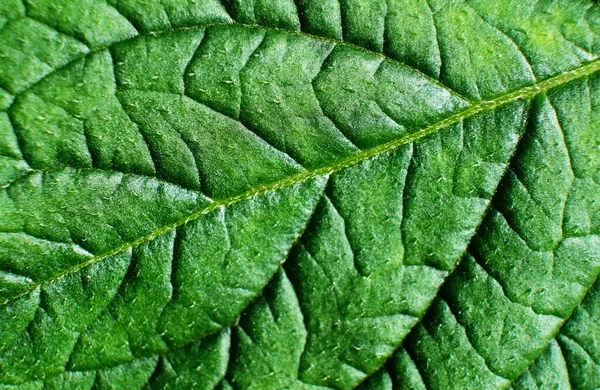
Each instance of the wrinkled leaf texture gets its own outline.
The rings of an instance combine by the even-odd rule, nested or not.
[[[335,389],[565,388],[600,388],[600,288],[594,282],[600,270],[600,7],[590,0],[62,0],[1,0],[0,5],[0,387],[8,389],[68,388]]]

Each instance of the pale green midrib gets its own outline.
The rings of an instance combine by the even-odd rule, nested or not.
[[[220,208],[270,192],[278,190],[320,177],[325,177],[340,170],[393,150],[399,147],[416,141],[422,138],[435,133],[448,126],[473,116],[481,112],[488,111],[515,101],[529,99],[539,94],[572,81],[588,76],[600,70],[600,58],[568,71],[551,77],[529,86],[524,87],[502,95],[490,100],[474,104],[423,129],[406,135],[381,145],[371,148],[331,165],[312,170],[308,170],[292,176],[250,190],[232,197],[215,201],[208,206],[195,211],[187,216],[137,239],[119,246],[108,252],[92,257],[87,261],[72,267],[46,280],[31,285],[29,289],[0,303],[3,306],[33,292],[45,284],[49,284],[63,277],[95,263],[129,250],[136,246],[152,240],[162,234],[177,228]]]

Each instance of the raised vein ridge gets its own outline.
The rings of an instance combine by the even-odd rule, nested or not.
[[[214,201],[208,206],[197,210],[175,222],[164,226],[151,233],[117,247],[107,252],[92,257],[87,261],[72,267],[44,281],[33,284],[29,289],[19,294],[0,302],[0,306],[6,305],[34,291],[43,285],[48,284],[83,268],[106,259],[117,254],[131,250],[133,247],[152,240],[164,233],[186,224],[220,208],[261,195],[320,177],[325,177],[345,168],[375,157],[435,133],[448,126],[473,116],[481,112],[488,111],[515,101],[529,99],[539,94],[567,83],[590,75],[600,70],[600,58],[568,71],[558,74],[529,86],[523,87],[501,95],[492,99],[472,104],[464,109],[418,131],[411,133],[388,142],[363,151],[348,158],[337,161],[333,164],[312,170],[308,170],[300,173],[253,189],[229,198]]]

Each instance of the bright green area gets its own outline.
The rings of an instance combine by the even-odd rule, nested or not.
[[[600,135],[598,128],[600,7],[586,0],[504,0],[501,6],[484,1],[260,0],[137,1],[122,0],[8,0],[0,4],[0,388],[170,388],[271,389],[506,388],[537,388],[563,383],[579,389],[598,387],[597,288],[589,290],[600,270]]]
[[[590,289],[581,303],[576,307],[569,320],[564,323],[555,339],[550,341],[547,347],[537,359],[510,385],[510,389],[515,390],[579,389],[584,390],[597,389],[600,384],[600,366],[598,362],[600,355],[599,329],[600,319],[600,282],[597,281]],[[376,373],[360,386],[360,390],[422,389],[428,388],[428,382],[427,375],[419,371],[414,361],[406,350],[402,349],[389,360],[385,367]]]
[[[538,388],[550,387],[556,383],[564,384],[569,383],[572,389],[595,389],[600,387],[600,306],[600,282],[597,281],[589,291],[581,304],[576,308],[571,317],[562,327],[555,341],[552,341],[548,348],[520,378],[513,386],[515,390],[532,387],[534,382]]]

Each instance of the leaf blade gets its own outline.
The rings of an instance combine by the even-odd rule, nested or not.
[[[367,139],[363,139],[361,133],[370,136],[370,129],[359,129],[358,133],[354,133],[354,143],[360,140],[370,146],[375,145],[372,149],[369,149],[364,152],[358,152],[358,154],[341,160],[334,158],[335,162],[331,165],[326,162],[331,159],[326,158],[323,160],[323,156],[319,154],[306,154],[307,149],[306,145],[310,145],[310,142],[306,143],[307,139],[303,139],[303,134],[307,134],[311,127],[305,127],[305,132],[298,132],[295,136],[293,131],[289,131],[276,124],[281,114],[286,109],[290,109],[294,113],[302,113],[302,107],[295,105],[294,99],[281,99],[277,93],[272,103],[280,105],[284,108],[283,110],[268,108],[270,111],[269,117],[262,122],[260,126],[254,127],[254,131],[262,134],[263,138],[268,138],[269,143],[282,148],[284,153],[291,153],[295,159],[301,160],[305,166],[316,163],[316,166],[312,166],[308,172],[314,172],[318,171],[323,175],[329,175],[332,167],[336,170],[349,170],[350,165],[355,164],[359,165],[367,159],[372,158],[376,159],[377,157],[389,152],[393,152],[404,144],[419,140],[426,135],[437,136],[441,129],[446,127],[453,121],[461,121],[468,116],[467,121],[472,117],[488,112],[492,109],[497,108],[501,105],[510,103],[516,101],[521,98],[529,98],[542,91],[536,90],[540,85],[546,86],[542,88],[550,88],[558,85],[553,85],[552,81],[556,82],[560,84],[586,75],[586,72],[594,72],[595,63],[593,62],[582,67],[578,67],[582,60],[594,59],[592,44],[585,45],[578,42],[575,44],[585,48],[578,51],[565,50],[556,52],[551,52],[565,43],[561,41],[555,45],[545,46],[544,48],[549,50],[554,58],[548,57],[547,53],[531,60],[533,67],[536,68],[536,73],[543,74],[544,61],[551,62],[552,71],[546,75],[556,74],[560,72],[562,76],[551,77],[548,82],[544,81],[526,86],[532,81],[528,77],[525,71],[521,74],[510,76],[506,74],[493,74],[493,71],[489,71],[481,67],[478,69],[472,68],[473,72],[469,76],[465,71],[465,65],[460,58],[455,58],[450,61],[445,57],[445,61],[438,66],[443,70],[442,79],[446,84],[455,86],[455,87],[476,100],[483,96],[493,96],[500,93],[489,102],[478,103],[468,107],[461,112],[452,113],[457,107],[451,108],[447,111],[441,110],[445,114],[436,117],[421,119],[423,112],[427,112],[427,101],[425,104],[425,111],[421,110],[421,114],[417,115],[417,110],[412,114],[416,117],[412,118],[410,116],[404,117],[405,111],[405,107],[395,111],[385,104],[387,99],[395,98],[393,88],[390,95],[383,99],[378,100],[377,95],[374,96],[372,91],[366,93],[362,90],[360,99],[366,99],[368,102],[367,108],[376,114],[374,118],[381,118],[391,125],[391,134],[398,131],[406,123],[418,123],[415,127],[411,129],[406,137],[392,137],[392,141],[387,143],[377,145],[382,139],[385,140],[385,130],[383,138],[375,138],[375,141]],[[190,5],[181,8],[181,12],[176,11],[174,8],[169,8],[171,4],[165,5],[156,5],[154,10],[163,12],[168,17],[159,21],[158,19],[145,19],[141,14],[137,13],[136,6],[121,2],[112,9],[106,7],[102,4],[94,4],[91,14],[99,13],[100,19],[104,18],[108,14],[114,14],[115,10],[122,14],[112,22],[118,23],[128,18],[132,20],[134,25],[145,34],[160,25],[165,26],[165,30],[172,29],[174,25],[177,29],[178,28],[195,24],[194,20],[198,21],[203,20],[198,24],[215,23],[229,23],[232,21],[222,12],[226,9],[233,14],[237,14],[236,18],[247,18],[252,23],[256,23],[274,26],[278,29],[269,29],[265,35],[269,37],[268,46],[288,44],[292,47],[306,47],[311,48],[312,43],[306,44],[306,39],[312,39],[315,37],[310,37],[303,33],[295,33],[288,36],[282,37],[283,33],[279,28],[294,30],[306,28],[306,26],[311,26],[313,22],[312,17],[321,18],[320,13],[327,8],[321,8],[320,12],[318,8],[311,8],[314,4],[310,1],[302,1],[297,4],[293,4],[288,2],[267,7],[262,4],[254,4],[254,2],[250,2],[244,5],[227,3],[224,9],[216,2],[205,2],[198,8],[194,8]],[[473,44],[473,42],[458,42],[452,35],[457,31],[472,31],[467,34],[473,34],[473,30],[474,26],[484,26],[481,30],[483,31],[482,36],[484,41],[488,44],[492,42],[501,42],[500,46],[502,47],[507,57],[506,61],[516,63],[520,61],[523,66],[523,58],[530,56],[532,52],[535,52],[535,47],[529,47],[527,41],[520,40],[506,32],[506,24],[508,19],[508,26],[512,21],[504,15],[490,14],[488,9],[477,3],[470,4],[466,14],[471,18],[482,18],[476,23],[468,24],[462,26],[451,20],[451,16],[456,14],[456,12],[465,10],[458,7],[454,10],[442,4],[431,4],[432,8],[422,9],[418,12],[428,12],[435,11],[433,18],[435,23],[434,27],[444,31],[445,25],[452,26],[451,30],[447,30],[443,35],[440,46],[438,48],[443,56],[447,54],[448,47],[467,51],[476,54],[482,52],[483,47],[478,44]],[[129,174],[131,169],[136,173],[144,173],[145,175],[154,176],[157,168],[172,166],[174,164],[159,162],[157,165],[156,152],[153,156],[149,154],[149,149],[138,149],[146,160],[132,167],[128,166],[129,162],[135,160],[138,153],[131,151],[128,157],[123,158],[118,154],[127,149],[123,147],[122,141],[110,141],[94,151],[90,148],[91,154],[82,146],[89,140],[80,139],[82,140],[73,142],[70,141],[63,144],[57,144],[56,149],[61,152],[56,153],[56,157],[52,157],[52,153],[38,153],[38,157],[40,161],[50,156],[43,165],[53,164],[57,157],[61,158],[58,165],[68,165],[74,163],[78,166],[85,166],[97,164],[102,165],[104,169],[112,169],[117,166],[117,170],[124,170]],[[340,17],[345,19],[343,28],[350,30],[345,30],[343,35],[348,39],[369,48],[373,48],[377,51],[382,50],[387,51],[388,49],[382,43],[381,36],[390,40],[392,47],[395,41],[395,35],[389,33],[388,27],[391,19],[393,23],[395,15],[389,13],[390,9],[398,5],[397,2],[393,2],[392,6],[368,8],[353,8],[356,4],[345,2],[342,7]],[[101,32],[90,31],[88,14],[81,18],[73,18],[58,28],[75,34],[82,37],[93,46],[96,51],[101,50],[104,46],[113,44],[115,40],[120,41],[119,37],[108,38]],[[488,172],[490,168],[488,166],[486,170],[482,170],[477,173],[469,172],[455,178],[460,182],[465,183],[454,188],[458,193],[465,194],[469,196],[488,198],[494,191],[494,178],[485,182],[485,174],[482,172]],[[325,86],[325,89],[321,88],[320,97],[317,102],[317,108],[321,106],[327,117],[333,118],[344,104],[336,106],[335,96],[337,92],[331,95],[335,98],[328,103],[324,103],[327,97],[327,93],[326,88],[330,88],[338,86],[335,82],[323,83],[320,78],[318,83],[311,82],[311,86],[307,90],[309,94],[303,94],[303,102],[308,102],[308,107],[315,102],[315,96],[311,96],[311,89],[314,89],[314,85],[321,87]],[[208,195],[214,196],[216,194],[219,199],[227,201],[239,196],[251,196],[251,194],[256,187],[251,185],[247,187],[249,191],[245,193],[238,188],[226,189],[223,193],[217,194],[221,185],[210,185],[206,187],[202,185],[202,190],[208,189]],[[395,81],[393,75],[397,70],[393,67],[397,65],[390,66],[390,61],[383,61],[384,66],[378,67],[375,73],[375,78],[379,77],[383,81],[378,84],[379,87],[391,86]],[[303,79],[297,76],[303,71],[295,70],[291,73],[292,79],[285,75],[277,75],[275,85],[276,89],[271,90],[277,92],[285,91],[285,84]],[[210,183],[210,177],[208,181],[205,177],[200,178],[199,170],[198,173],[186,176],[180,178],[180,183],[198,189],[201,185],[200,181]],[[194,152],[194,146],[190,147],[191,141],[196,141],[192,138],[183,138],[183,146],[190,148],[190,158],[188,162],[181,167],[192,167],[193,165],[200,166],[198,157],[202,155]],[[259,191],[266,191],[259,196],[264,196],[270,189],[277,190],[279,182],[268,179],[255,178],[248,181],[258,183],[262,182],[267,183],[265,187],[259,187]],[[575,16],[581,11],[574,7],[562,9],[557,14],[558,21],[561,18],[575,17],[576,18],[582,16]],[[90,114],[95,115],[97,120],[107,113],[106,111],[100,114],[82,111],[73,113],[73,109],[67,105],[65,108],[68,114],[76,117],[83,114],[84,119],[87,121]],[[96,130],[84,121],[84,125],[80,131],[81,135],[87,137],[91,134],[96,136],[103,133]],[[350,52],[357,49],[357,46],[346,45],[337,38],[337,41],[323,41],[321,47],[327,47],[332,45],[341,46],[348,48]],[[360,30],[361,23],[366,21],[371,22],[380,27],[365,35]],[[348,124],[347,118],[348,117],[335,117],[334,125],[340,127],[345,133],[350,134],[349,131],[354,131],[358,129],[343,128],[348,125],[341,126],[345,120]],[[26,165],[22,168],[17,166],[9,167],[9,175],[19,176],[24,172],[31,170]],[[77,142],[81,142],[83,153],[69,155],[72,151],[64,148],[64,145],[75,145]],[[126,75],[135,73],[130,70],[126,70],[125,72],[112,77],[114,81],[120,82],[121,86],[117,88],[123,88]],[[369,261],[359,261],[358,264],[362,264],[363,273],[368,273],[380,267],[376,267]],[[466,225],[471,226],[464,231],[464,238],[468,238],[472,234],[473,226],[478,224],[478,218],[475,218],[472,222]],[[287,184],[293,184],[295,179],[301,181],[313,178],[310,173],[304,172],[297,175],[294,179]],[[578,35],[582,30],[578,27],[573,29],[574,35],[567,37],[565,33],[566,40],[572,39],[574,42],[582,38]],[[175,76],[175,83],[167,83],[166,88],[163,84],[159,89],[182,88]],[[292,135],[292,144],[288,138],[282,144],[275,138],[281,134],[288,134]],[[331,51],[327,56],[332,57],[325,60],[333,64],[339,61],[340,56],[335,52],[333,56]],[[175,173],[182,170],[175,170],[170,173],[163,171],[162,176],[168,180],[175,178]],[[476,162],[476,155],[470,156],[467,154],[463,159],[464,164]],[[265,107],[260,101],[245,106],[253,109],[258,107],[259,111]],[[73,9],[73,5],[69,3],[65,9],[65,14],[76,14],[77,9]],[[36,144],[33,142],[26,149],[25,158],[31,157],[33,148]],[[469,179],[477,181],[480,187],[475,189],[471,188],[467,185]],[[356,225],[353,217],[349,219],[350,231],[356,230],[360,223]],[[519,18],[518,22],[527,25],[528,21],[532,14],[525,12],[525,19]],[[430,133],[422,134],[418,133],[414,138],[410,138],[411,132],[416,130],[417,132],[423,128]],[[57,128],[64,132],[62,136],[69,134],[70,128],[65,133],[62,122],[58,121]],[[233,114],[235,118],[238,114],[234,104],[233,109],[228,107],[225,111]],[[439,85],[427,78],[422,78],[426,86],[433,85]],[[452,267],[455,261],[441,261],[445,268]],[[544,15],[545,10],[541,9],[533,10],[533,15]],[[267,55],[268,51],[263,47],[254,54]],[[557,24],[555,20],[546,27],[549,31],[554,29]],[[488,54],[482,56],[475,59],[476,63],[484,61]],[[250,117],[252,122],[259,122],[264,119],[258,117]],[[298,62],[293,60],[293,55],[291,55],[292,62],[285,66],[290,68]],[[574,67],[577,70],[572,74],[562,72]],[[306,9],[311,9],[310,14],[296,15],[296,13],[301,13]],[[153,135],[141,141],[138,139],[141,144],[148,143],[148,139],[153,139]],[[136,134],[140,130],[128,125],[132,129],[130,134]],[[211,104],[219,106],[221,103],[217,100],[212,99]],[[522,88],[518,88],[511,93],[505,91],[512,91],[508,85],[512,85],[513,89],[519,86],[523,86]],[[202,18],[206,17],[210,18],[215,17],[214,21],[207,22]],[[305,142],[304,146],[299,148],[294,142]],[[113,147],[111,159],[111,151],[104,155],[105,149]],[[357,104],[355,112],[361,112],[361,106]],[[414,258],[417,259],[428,254],[424,252]],[[300,128],[305,125],[301,122],[294,122]],[[261,68],[257,68],[250,73],[259,73]],[[415,230],[418,233],[423,230],[423,225]],[[273,69],[269,71],[274,75],[279,69]],[[168,152],[162,151],[157,155],[168,155]],[[141,243],[133,240],[131,247]],[[261,94],[265,91],[258,87],[258,94]],[[144,238],[151,239],[150,235],[142,236],[142,242]],[[524,92],[526,96],[518,96],[518,92]],[[143,85],[143,89],[148,88],[148,85],[152,85],[152,81],[147,85]],[[168,127],[163,124],[157,127],[161,129]],[[584,16],[587,18],[594,13],[589,12]],[[341,31],[333,33],[334,36],[338,37]],[[361,22],[362,16],[358,15],[369,15]],[[398,30],[402,29],[402,25],[396,24]],[[247,120],[248,116],[242,116],[242,121]],[[256,26],[245,26],[244,28],[256,28]],[[348,238],[356,235],[353,233],[349,233]],[[44,89],[39,87],[36,91],[40,92]],[[323,34],[333,34],[327,30]],[[130,99],[130,103],[135,103],[135,99]],[[323,141],[317,141],[314,145],[318,145]],[[429,70],[436,68],[427,65]],[[362,249],[361,244],[356,248],[359,248],[358,252]],[[440,245],[440,249],[448,246],[446,245]],[[274,58],[279,54],[276,49]],[[15,179],[9,178],[9,184]],[[391,74],[391,79],[384,79]],[[326,112],[328,106],[333,108]],[[502,172],[496,172],[492,176],[497,175]],[[168,106],[165,111],[172,110]],[[113,50],[110,55],[116,55]],[[406,93],[405,100],[410,95]],[[176,123],[171,118],[170,123]],[[57,19],[64,18],[63,14]],[[366,52],[368,57],[373,55]],[[577,73],[586,68],[581,74]],[[369,35],[375,31],[376,35]],[[422,62],[416,66],[423,66]],[[180,129],[172,128],[178,131],[181,133]],[[375,64],[378,61],[375,55]],[[182,149],[181,147],[173,149],[174,150]],[[97,129],[103,128],[101,124]],[[588,29],[593,29],[593,27],[588,26]],[[437,76],[434,71],[432,76]],[[357,240],[352,237],[352,242]],[[414,95],[416,99],[420,95]],[[65,101],[59,104],[65,105]],[[290,174],[284,172],[284,176]],[[517,52],[514,51],[515,47],[517,47]],[[268,93],[263,96],[269,97]],[[57,112],[54,116],[59,117]],[[167,21],[170,26],[166,26]],[[115,28],[115,33],[119,30]],[[522,49],[519,54],[518,49]],[[570,55],[575,52],[575,56]],[[320,61],[324,61],[322,56]],[[391,73],[387,69],[392,69]],[[238,96],[235,92],[233,96]],[[21,97],[17,97],[18,102]],[[239,114],[243,114],[242,109]],[[456,251],[461,251],[457,247]],[[322,62],[321,67],[325,66]],[[194,35],[193,31],[189,33]],[[309,63],[305,65],[314,65]],[[229,78],[227,81],[233,81]],[[496,85],[491,88],[490,85]],[[269,137],[265,134],[271,134]],[[314,29],[313,26],[308,28]],[[353,85],[351,88],[356,89]],[[292,116],[295,121],[296,117]],[[159,12],[154,15],[161,14]],[[128,23],[124,23],[122,27]],[[577,37],[573,40],[573,36]],[[27,123],[24,127],[28,127]],[[114,156],[118,156],[116,160]],[[417,233],[414,237],[418,237]],[[125,250],[128,248],[120,248]],[[120,17],[125,16],[125,19]],[[511,40],[516,41],[511,43]],[[417,78],[420,77],[417,73]],[[307,79],[304,79],[305,84]],[[239,107],[242,107],[242,102]],[[17,130],[22,132],[22,129]],[[83,285],[86,282],[82,281]],[[242,8],[247,6],[249,8]],[[335,13],[335,6],[333,10]],[[69,157],[64,158],[65,155]],[[54,23],[53,20],[50,24]],[[327,49],[326,52],[331,49]],[[201,213],[201,210],[197,212]]]

